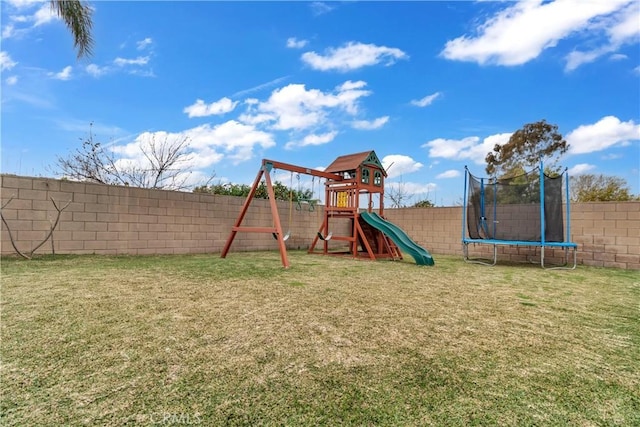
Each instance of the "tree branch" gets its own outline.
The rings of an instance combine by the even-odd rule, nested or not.
[[[47,240],[51,239],[52,245],[52,253],[55,254],[53,246],[53,233],[59,222],[62,212],[70,205],[71,201],[67,202],[61,209],[52,196],[50,198],[57,212],[56,219],[52,224],[50,220],[51,227],[45,238],[31,250],[26,254],[19,250],[16,243],[8,223],[3,215],[2,210],[14,199],[13,195],[6,203],[4,203],[0,209],[0,217],[8,232],[10,241],[15,252],[22,257],[26,259],[32,259],[34,254]]]
[[[10,196],[12,197],[1,207],[0,212],[0,217],[6,228],[8,232],[11,244],[17,254],[26,259],[30,259],[30,257],[21,252],[17,247],[10,228],[3,214],[2,213],[2,209],[3,209],[13,200],[14,196]]]

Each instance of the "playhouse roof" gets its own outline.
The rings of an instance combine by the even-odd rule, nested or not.
[[[325,170],[325,172],[336,173],[355,170],[362,165],[370,165],[379,168],[386,177],[386,172],[380,161],[374,151],[367,151],[365,152],[356,153],[337,157]]]

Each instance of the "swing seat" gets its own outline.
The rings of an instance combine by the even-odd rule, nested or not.
[[[314,212],[315,210],[316,205],[318,202],[318,200],[316,199],[311,199],[307,202],[309,202],[309,209],[308,207],[309,212]]]
[[[318,238],[324,241],[328,241],[331,240],[332,236],[332,232],[329,233],[326,237],[324,236],[319,232],[317,234]]]
[[[292,232],[288,231],[287,232],[283,237],[283,241],[287,241],[289,238]],[[273,238],[274,238],[276,241],[278,237],[277,233],[272,233]]]
[[[298,211],[302,211],[303,209],[303,205],[308,205],[307,211],[312,212],[315,210],[316,204],[318,204],[319,200],[317,199],[299,199],[296,204],[296,210]]]

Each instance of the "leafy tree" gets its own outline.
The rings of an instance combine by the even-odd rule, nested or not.
[[[518,165],[513,168],[508,175],[510,177],[502,177],[497,180],[497,192],[494,196],[499,204],[511,204],[540,203],[540,188],[539,175],[536,173],[527,172],[524,168]]]
[[[495,144],[493,151],[486,154],[485,161],[487,162],[486,171],[489,175],[496,176],[503,178],[515,175],[522,170],[527,170],[536,166],[540,160],[548,159],[552,161],[545,170],[554,171],[554,164],[558,156],[565,153],[570,146],[558,131],[558,127],[542,120],[534,123],[525,124],[523,128],[514,132],[507,143],[503,145]]]
[[[139,145],[142,161],[134,162],[116,158],[113,152],[95,140],[91,127],[91,123],[88,137],[82,139],[82,146],[74,151],[69,157],[65,158],[58,157],[55,173],[65,178],[74,180],[116,185],[129,185],[142,188],[177,190],[189,189],[188,180],[191,172],[188,163],[191,158],[189,151],[189,140],[185,138],[172,140],[166,137],[160,142],[153,136]]]
[[[74,46],[77,50],[77,58],[89,56],[92,54],[93,44],[93,40],[91,32],[93,24],[92,19],[92,15],[93,11],[87,2],[79,0],[50,0],[51,7],[64,22],[71,32],[74,39]]]
[[[247,197],[252,187],[246,184],[218,183],[219,184],[197,186],[193,191],[197,193],[204,193],[235,196],[240,197]],[[276,180],[273,184],[273,188],[276,199],[297,202],[310,201],[313,197],[312,191],[308,189],[302,190],[297,190],[289,187]],[[268,195],[266,184],[261,182],[255,192],[254,198],[267,199]]]
[[[571,176],[570,196],[572,201],[577,202],[612,201],[623,201],[640,200],[640,197],[632,195],[626,181],[621,177],[590,174],[583,174],[585,175]]]
[[[425,199],[414,203],[412,207],[416,207],[425,208],[435,207],[435,204],[429,200],[427,199]]]

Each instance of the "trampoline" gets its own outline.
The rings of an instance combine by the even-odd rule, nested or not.
[[[462,237],[464,261],[488,265],[496,265],[498,256],[498,247],[503,246],[527,247],[533,249],[533,256],[527,255],[530,262],[539,262],[542,268],[551,269],[558,268],[575,269],[577,256],[577,244],[570,241],[570,219],[569,182],[567,170],[556,176],[545,175],[542,161],[539,166],[530,172],[525,172],[520,175],[503,179],[475,177],[465,165],[465,185],[463,202]],[[489,245],[493,256],[470,258],[469,247]],[[562,258],[563,264],[548,265],[545,261],[545,248],[553,250],[552,258]],[[570,260],[570,250],[572,254],[572,266]],[[538,261],[533,259],[538,258],[538,248],[540,253]]]

